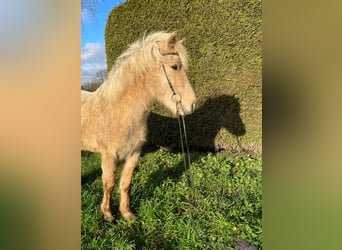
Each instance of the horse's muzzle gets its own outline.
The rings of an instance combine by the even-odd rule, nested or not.
[[[183,106],[183,110],[185,115],[187,115],[192,114],[195,110],[196,106],[196,102],[193,102],[190,107],[191,108],[187,109]]]

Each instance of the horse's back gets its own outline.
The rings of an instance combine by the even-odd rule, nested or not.
[[[93,93],[85,90],[81,90],[81,98],[82,102],[84,99],[92,94]]]
[[[86,120],[88,120],[90,117],[91,119],[90,111],[91,113],[92,99],[94,98],[90,98],[93,96],[93,92],[85,91],[86,90],[81,90],[81,125],[83,126]]]
[[[93,130],[92,127],[93,122],[92,121],[94,118],[92,114],[92,108],[94,100],[94,92],[84,91],[86,90],[81,90],[81,149],[94,152],[98,152],[94,149],[96,149],[96,144],[94,140],[91,135],[93,133],[89,133],[89,130]]]
[[[95,92],[91,92],[83,90],[81,90],[81,112],[82,116],[85,110],[90,110],[92,105],[93,105],[94,99],[96,98],[95,96]]]

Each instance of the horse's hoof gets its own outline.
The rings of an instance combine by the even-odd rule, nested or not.
[[[104,220],[110,222],[112,222],[114,220],[114,216],[112,214],[110,210],[104,208],[103,204],[101,204],[100,209],[102,213],[104,216]]]
[[[113,222],[114,220],[114,216],[110,214],[104,214],[104,220],[108,222]]]
[[[136,216],[131,212],[124,212],[126,213],[122,213],[122,217],[126,220],[131,220],[136,218]]]

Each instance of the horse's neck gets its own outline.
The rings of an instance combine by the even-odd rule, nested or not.
[[[133,89],[129,89],[123,92],[121,96],[117,98],[117,100],[112,103],[113,108],[120,111],[120,116],[127,116],[132,118],[132,122],[133,120],[139,121],[146,120],[150,109],[153,102],[153,99],[151,95],[148,90],[144,88],[142,84],[136,85]]]

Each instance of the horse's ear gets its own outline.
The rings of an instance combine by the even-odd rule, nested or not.
[[[177,42],[176,37],[177,32],[176,31],[168,34],[170,35],[164,40],[156,42],[158,47],[161,54],[168,53],[170,52],[170,50],[174,49],[174,46],[176,43]]]
[[[184,38],[180,40],[179,43],[182,44],[183,44],[183,42],[187,39]]]
[[[177,40],[176,39],[177,31],[175,31],[171,33],[168,39],[168,45],[171,46],[175,44],[176,44]]]

